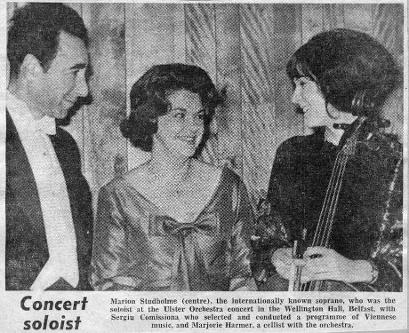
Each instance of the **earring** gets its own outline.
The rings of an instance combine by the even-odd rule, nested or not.
[[[351,103],[351,113],[356,116],[361,116],[368,115],[375,107],[375,105],[373,97],[368,94],[368,90],[367,89],[363,89],[356,92],[353,99]]]

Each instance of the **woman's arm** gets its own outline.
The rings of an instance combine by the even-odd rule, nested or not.
[[[91,264],[91,272],[90,281],[95,290],[134,290],[137,286],[137,282],[133,276],[128,274],[129,266],[129,253],[134,251],[128,247],[126,231],[124,225],[124,220],[119,207],[116,196],[105,188],[102,188],[99,194],[96,222],[95,222],[93,250]]]
[[[286,170],[288,151],[285,143],[278,148],[271,172],[267,196],[265,202],[263,203],[264,207],[259,213],[259,217],[257,218],[255,236],[253,242],[253,247],[255,251],[253,269],[256,280],[261,283],[267,279],[268,277],[277,273],[282,277],[287,278],[285,272],[289,271],[292,248],[291,250],[292,245],[289,239],[289,232],[286,227],[292,219],[285,211],[283,203],[283,192],[286,190],[283,185],[283,179],[287,177]],[[277,250],[277,256],[273,255]]]
[[[402,214],[403,204],[403,167],[402,158],[395,163],[393,176],[389,186],[388,193],[386,197],[386,203],[382,218],[378,223],[380,227],[380,235],[376,244],[374,244],[370,260],[371,264],[378,272],[377,278],[373,283],[374,287],[382,291],[402,291],[402,262],[403,240],[403,218]]]
[[[231,278],[229,290],[257,290],[250,268],[251,247],[250,242],[250,238],[252,234],[254,221],[253,213],[244,184],[238,180],[238,184],[233,186],[233,202],[235,217],[235,222],[233,226],[231,240],[231,259],[230,274]]]

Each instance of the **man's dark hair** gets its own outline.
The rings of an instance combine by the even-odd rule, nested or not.
[[[364,33],[347,29],[335,29],[317,34],[295,52],[287,64],[287,73],[290,79],[301,77],[307,77],[318,84],[325,99],[339,110],[353,114],[376,118],[379,110],[388,95],[401,79],[401,75],[390,53],[380,43],[370,36]]]
[[[153,136],[157,131],[157,118],[169,112],[170,105],[167,98],[172,93],[179,90],[186,90],[198,94],[205,109],[204,137],[202,142],[205,141],[209,133],[209,124],[213,115],[216,106],[220,104],[224,101],[224,94],[218,92],[208,74],[202,69],[196,66],[177,63],[169,64],[156,65],[151,68],[140,78],[136,82],[131,89],[130,96],[131,112],[128,118],[121,123],[121,131],[124,137],[129,139],[134,146],[148,152],[152,150]]]
[[[55,3],[30,3],[16,10],[9,23],[7,49],[7,54],[10,64],[10,77],[17,76],[26,55],[30,54],[36,57],[43,67],[44,71],[48,70],[57,52],[59,43],[59,33],[63,31],[79,38],[88,46],[88,38],[86,29],[83,20],[75,10],[63,4]]]

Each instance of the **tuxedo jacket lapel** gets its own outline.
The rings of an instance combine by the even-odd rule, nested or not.
[[[6,208],[6,289],[10,290],[28,290],[47,261],[49,256],[40,202],[34,176],[15,126],[10,116],[7,111],[6,116],[6,196],[5,200]]]

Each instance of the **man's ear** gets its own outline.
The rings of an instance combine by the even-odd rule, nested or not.
[[[31,54],[27,54],[24,59],[23,62],[20,67],[20,76],[25,78],[29,80],[32,80],[38,77],[38,75],[43,74],[44,72],[39,60],[34,56]]]

